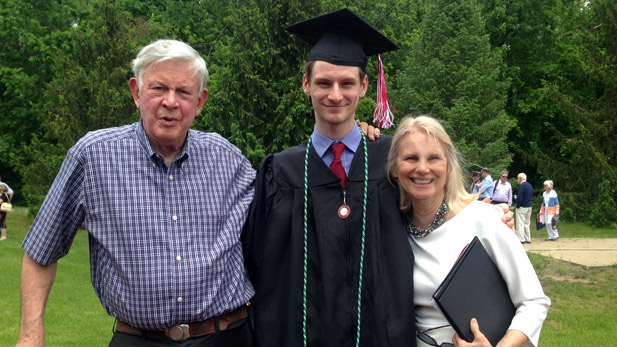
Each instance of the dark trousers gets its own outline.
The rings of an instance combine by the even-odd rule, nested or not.
[[[181,347],[253,347],[252,333],[248,317],[232,324],[225,330],[204,336],[189,339],[181,342],[177,342],[169,339],[146,337],[117,332],[115,332],[109,345],[111,347],[164,347],[168,346]]]

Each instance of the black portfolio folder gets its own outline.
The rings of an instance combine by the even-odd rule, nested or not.
[[[433,295],[434,302],[457,333],[468,342],[472,342],[474,338],[470,328],[470,318],[476,318],[479,324],[480,330],[487,338],[493,346],[504,336],[514,316],[516,310],[510,298],[507,286],[501,274],[477,237],[476,236],[463,252],[449,273]]]

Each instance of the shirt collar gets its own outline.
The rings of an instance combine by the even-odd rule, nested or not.
[[[313,133],[311,136],[313,146],[320,157],[322,157],[332,144],[339,142],[345,144],[346,148],[350,150],[355,153],[362,139],[362,135],[359,128],[355,125],[352,129],[348,134],[339,141],[336,141],[327,137],[319,132],[315,124]]]
[[[164,159],[158,154],[154,150],[144,130],[142,120],[137,122],[136,131],[136,136],[138,141],[142,147],[146,152],[151,160],[156,161],[160,161],[164,164]],[[191,130],[189,129],[186,141],[181,152],[175,160],[181,165],[188,158],[190,150],[191,136]]]

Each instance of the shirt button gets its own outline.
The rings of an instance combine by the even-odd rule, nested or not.
[[[178,297],[177,300],[177,302],[181,303],[183,300],[183,298],[182,297]]]
[[[176,258],[177,261],[181,261],[182,257],[181,259],[181,256],[178,255]]]
[[[175,215],[171,218],[175,221],[177,221],[178,217]]]
[[[169,179],[170,181],[174,179],[173,175],[169,175]]]

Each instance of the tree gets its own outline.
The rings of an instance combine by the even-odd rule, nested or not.
[[[148,39],[139,33],[147,33],[147,28],[136,28],[129,18],[128,13],[121,11],[115,1],[98,1],[93,3],[92,16],[86,18],[66,31],[58,32],[51,36],[52,40],[49,48],[55,58],[51,68],[52,78],[45,86],[41,101],[34,106],[43,134],[33,138],[32,143],[26,147],[25,156],[20,158],[18,167],[24,179],[23,193],[33,213],[37,212],[58,170],[66,152],[74,143],[88,131],[106,127],[126,124],[136,121],[138,117],[127,82],[131,76],[130,63],[138,50]]]
[[[538,158],[538,171],[556,181],[561,183],[563,200],[562,204],[568,209],[568,217],[581,220],[599,226],[605,226],[617,222],[617,215],[609,212],[617,200],[617,107],[617,5],[614,1],[599,0],[589,2],[577,8],[577,22],[582,24],[581,28],[571,33],[578,49],[565,50],[561,60],[568,63],[570,73],[567,77],[545,84],[544,88],[559,115],[562,124],[545,123],[546,143],[533,147],[532,155]]]
[[[480,9],[475,1],[455,1],[433,0],[426,1],[424,11],[420,14],[421,22],[416,40],[403,68],[396,74],[398,89],[395,94],[406,113],[417,114],[427,113],[446,121],[450,135],[466,158],[477,167],[487,166],[499,170],[507,167],[511,161],[511,155],[508,151],[506,139],[508,131],[513,127],[514,123],[504,111],[505,95],[507,85],[502,76],[503,65],[499,50],[492,49],[482,21]]]
[[[568,45],[572,45],[566,36],[572,29],[567,26],[575,23],[572,17],[572,9],[577,7],[575,2],[570,1],[552,0],[539,2],[526,0],[517,1],[497,0],[480,0],[493,47],[504,50],[504,59],[506,66],[503,75],[511,81],[507,94],[506,112],[518,122],[509,134],[508,143],[514,158],[510,168],[512,172],[526,172],[530,183],[541,181],[541,176],[537,171],[537,159],[532,153],[531,148],[543,142],[546,138],[545,123],[558,124],[562,123],[560,114],[544,88],[544,83],[559,80],[569,68],[568,60],[564,61],[560,58]],[[547,150],[551,146],[539,145]]]
[[[44,90],[41,86],[50,81],[54,57],[50,47],[50,42],[58,38],[58,32],[67,30],[83,16],[84,6],[78,1],[30,1],[0,0],[0,41],[4,43],[0,53],[0,113],[2,117],[0,137],[0,170],[5,181],[10,182],[15,191],[20,191],[22,185],[16,169],[17,161],[26,155],[25,147],[30,143],[33,136],[42,134],[35,107],[41,99]],[[23,195],[16,193],[16,202],[22,201]]]

